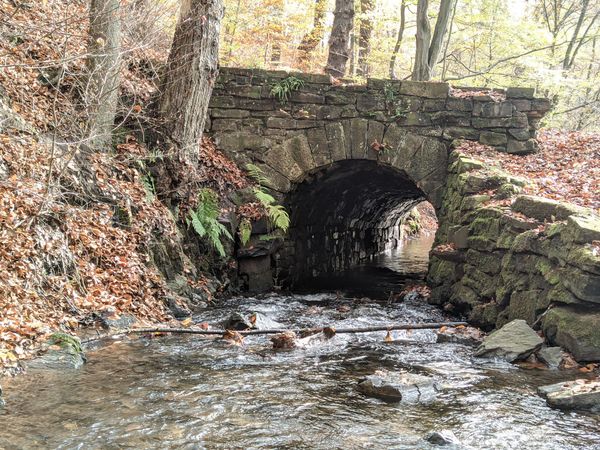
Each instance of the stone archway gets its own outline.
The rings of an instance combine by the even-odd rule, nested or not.
[[[366,85],[335,85],[329,76],[250,69],[222,68],[211,99],[207,127],[219,147],[242,167],[249,163],[255,164],[263,171],[276,196],[290,207],[294,224],[282,255],[282,265],[299,274],[340,269],[382,249],[392,224],[417,202],[425,198],[439,211],[446,189],[449,153],[454,139],[475,140],[509,153],[528,153],[536,150],[535,134],[540,118],[551,108],[548,99],[534,97],[534,89],[514,88],[490,91],[462,88],[451,90],[447,83],[402,81],[368,79]],[[282,101],[272,96],[272,87],[292,76],[301,81],[301,88]],[[262,262],[244,263],[266,280],[270,258],[261,254]],[[358,248],[350,250],[349,233],[358,233]]]

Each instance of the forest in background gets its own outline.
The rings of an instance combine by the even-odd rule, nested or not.
[[[428,15],[433,29],[442,5],[450,9],[447,28],[432,79],[446,81],[456,86],[472,86],[498,88],[518,85],[537,88],[539,94],[551,98],[555,107],[546,120],[547,126],[576,130],[597,130],[599,126],[596,116],[600,111],[600,42],[600,3],[596,0],[475,0],[439,1],[429,1]],[[225,0],[226,13],[223,21],[220,56],[221,65],[322,72],[327,60],[328,42],[333,20],[334,0]],[[399,79],[410,77],[415,61],[417,0],[355,0],[351,49],[347,76],[357,79],[366,77],[390,78],[392,74]],[[312,49],[306,57],[306,47]],[[393,58],[393,71],[389,67]]]

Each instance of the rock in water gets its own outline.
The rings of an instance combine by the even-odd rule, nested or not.
[[[75,336],[68,335],[64,333],[59,332],[51,335],[48,341],[49,346],[45,354],[24,363],[28,370],[60,370],[79,369],[86,361],[85,355],[82,348],[80,339]]]
[[[583,410],[600,411],[600,381],[596,381],[587,379],[577,379],[577,380],[543,386],[538,388],[538,392],[541,396],[546,397],[547,405],[562,409],[574,409]]]
[[[423,439],[427,441],[432,444],[441,446],[452,445],[460,445],[460,442],[453,432],[449,430],[440,430],[442,431],[437,431],[429,433]]]
[[[390,373],[383,371],[379,371],[374,374],[368,376],[359,382],[358,389],[365,395],[382,399],[387,401],[413,403],[421,402],[425,403],[433,400],[438,392],[433,378],[406,372],[396,373]]]
[[[542,345],[543,341],[534,330],[530,328],[524,320],[513,320],[498,330],[492,333],[484,339],[482,344],[476,349],[475,356],[490,357],[500,357],[509,362],[512,362],[525,359]]]
[[[5,402],[2,396],[3,396],[3,391],[1,385],[0,388],[0,408],[4,407],[5,406]]]
[[[247,316],[239,312],[235,312],[223,324],[223,328],[227,329],[240,331],[252,329],[264,330],[265,329],[275,329],[284,328],[281,324],[260,313],[252,313]]]
[[[563,359],[563,351],[561,347],[544,347],[538,351],[537,355],[539,359],[543,362],[551,369],[558,369]]]

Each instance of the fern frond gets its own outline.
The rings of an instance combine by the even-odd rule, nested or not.
[[[252,227],[251,223],[248,218],[244,218],[240,223],[238,229],[238,234],[242,245],[246,245],[250,239],[251,235]]]
[[[253,164],[248,164],[247,163],[246,168],[250,177],[257,183],[261,186],[265,186],[269,184],[269,180],[266,177],[261,169],[257,166]]]

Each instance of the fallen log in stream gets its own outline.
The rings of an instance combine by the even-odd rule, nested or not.
[[[465,322],[436,322],[438,323],[393,324],[364,327],[348,328],[321,327],[313,328],[285,329],[245,330],[235,332],[243,336],[277,334],[293,332],[300,335],[315,334],[321,332],[328,334],[361,333],[381,331],[404,330],[429,329],[438,329],[444,327],[455,327],[469,325]],[[148,328],[140,328],[130,329],[125,332],[126,334],[149,333],[167,333],[186,334],[209,335],[223,335],[230,330],[219,329],[211,330],[191,328],[146,327]]]

